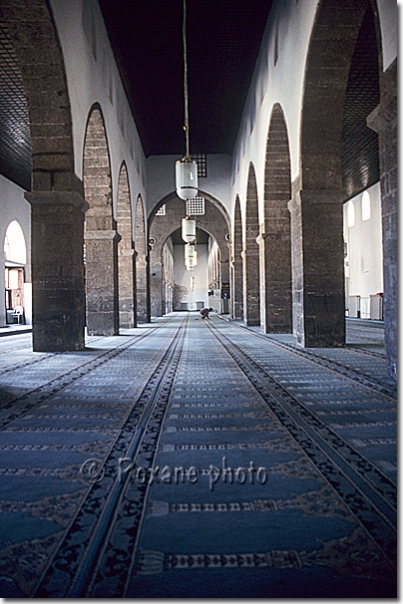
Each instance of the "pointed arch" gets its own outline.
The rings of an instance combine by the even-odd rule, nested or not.
[[[129,182],[127,168],[124,161],[119,172],[117,203],[117,227],[120,238],[118,245],[118,276],[119,284],[118,288],[119,294],[119,327],[125,329],[131,328],[135,326],[134,307],[134,255],[132,231],[132,214]]]
[[[291,172],[288,134],[284,114],[280,105],[276,104],[273,108],[270,121],[266,148],[265,169],[264,204],[264,218],[260,252],[261,262],[262,330],[266,333],[292,333],[292,297],[291,274],[291,247],[290,214],[288,208],[288,203],[291,198]]]
[[[29,120],[29,132],[24,130],[24,144],[28,152],[32,150],[32,179],[27,188],[32,184],[32,191],[82,191],[81,182],[75,177],[71,111],[63,55],[50,7],[46,0],[39,0],[23,11],[21,4],[13,2],[3,2],[1,8],[0,25],[5,35],[12,41],[23,83]],[[16,150],[22,145],[19,138],[15,145]],[[25,105],[25,99],[21,99],[19,106]],[[20,137],[20,131],[16,129],[14,135]],[[52,74],[52,77],[43,77],[44,73]],[[48,115],[52,116],[50,124]]]
[[[303,190],[334,190],[338,192],[342,191],[342,146],[343,120],[348,79],[358,35],[366,12],[370,4],[369,0],[360,2],[349,0],[338,3],[333,0],[322,0],[319,4],[315,23],[312,32],[309,49],[304,87],[303,109],[301,127],[301,182]]]
[[[86,216],[85,225],[86,268],[87,310],[87,329],[89,335],[113,335],[118,333],[119,326],[118,317],[118,277],[117,246],[119,238],[116,231],[116,222],[113,216],[112,201],[112,185],[108,143],[105,125],[100,105],[94,105],[88,119],[85,136],[83,166],[83,174],[85,198],[89,206]]]
[[[25,265],[27,261],[27,254],[25,238],[21,225],[17,220],[12,220],[9,224],[6,230],[4,244],[4,254],[5,260],[20,264]]]
[[[239,196],[237,196],[235,202],[233,226],[232,243],[231,277],[231,315],[233,319],[243,319],[243,283],[242,236],[242,216]]]
[[[136,292],[136,323],[142,323],[149,322],[148,285],[148,264],[147,241],[147,232],[144,207],[141,195],[139,195],[136,204],[135,231],[135,266],[136,284],[135,288]]]
[[[260,279],[259,256],[259,247],[257,241],[259,234],[259,210],[257,184],[254,166],[250,163],[247,188],[245,215],[245,223],[243,243],[243,271],[244,277],[243,281],[244,321],[246,325],[253,326],[260,325]]]
[[[162,204],[158,203],[151,213],[149,220],[150,254],[150,311],[152,317],[162,316],[165,308],[164,263],[163,247],[171,233],[180,227],[182,219],[185,215],[185,203],[173,192],[164,198],[163,202],[166,206],[166,214],[156,216],[156,211]],[[228,241],[229,225],[227,221],[227,214],[223,209],[222,204],[204,191],[199,192],[205,199],[205,214],[197,216],[196,225],[214,238],[220,249],[221,285],[229,282],[229,252]]]

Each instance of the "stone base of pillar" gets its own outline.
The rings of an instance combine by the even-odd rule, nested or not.
[[[148,291],[147,286],[148,276],[148,265],[147,258],[142,254],[138,254],[136,260],[136,320],[137,324],[143,324],[149,322],[148,301]]]
[[[342,232],[343,224],[342,204],[343,192],[319,190],[317,191],[300,191],[298,196],[289,203],[293,249],[293,331],[296,344],[305,347],[339,347],[345,345],[344,255]]]
[[[260,296],[259,273],[259,249],[256,244],[256,248],[252,250],[244,250],[241,255],[243,259],[243,272],[244,276],[243,291],[243,309],[245,326],[260,326]]]
[[[135,318],[135,288],[134,284],[135,278],[135,253],[133,249],[119,249],[118,261],[119,267],[119,329],[128,329],[136,327]]]
[[[83,244],[84,213],[87,206],[82,196],[78,192],[50,192],[26,193],[25,197],[30,202],[32,209],[32,258],[33,320],[33,350],[40,352],[59,352],[81,350],[85,347],[84,337],[85,313]]]
[[[45,283],[44,288],[39,284],[33,283],[33,350],[37,352],[64,352],[81,350],[85,349],[84,330],[85,307],[84,288],[75,290],[70,287],[66,290],[66,284],[56,279]]]
[[[302,344],[304,347],[311,348],[316,347],[320,348],[327,347],[341,347],[345,345],[344,293],[319,293],[307,292],[304,297],[305,321],[305,327]]]
[[[263,310],[263,319],[261,323],[263,333],[270,334],[288,334],[292,333],[292,326],[291,307],[290,300],[291,296],[287,297],[273,293],[270,291],[265,290],[266,298],[270,297],[271,303],[266,301],[264,297],[265,308]]]
[[[86,256],[87,260],[86,267],[87,309],[87,329],[88,335],[99,336],[106,336],[117,335],[119,331],[119,319],[118,288],[117,279],[118,275],[117,246],[120,236],[113,230],[87,231],[85,235],[86,245]]]

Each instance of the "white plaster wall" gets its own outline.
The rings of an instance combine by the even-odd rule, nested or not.
[[[349,202],[344,204],[344,239],[347,243],[348,254],[347,258],[348,264],[348,289],[347,296],[359,295],[363,298],[368,298],[372,294],[383,292],[382,231],[380,185],[378,183],[368,189],[371,202],[371,216],[369,220],[363,221],[361,207],[362,193],[349,201],[354,204],[355,216],[355,226],[347,227],[347,207]]]
[[[182,301],[188,303],[188,309],[193,311],[197,309],[196,301],[203,301],[206,306],[208,302],[208,266],[207,259],[208,251],[207,244],[197,245],[198,259],[198,264],[192,271],[188,271],[184,264],[184,245],[173,245],[174,255],[174,278],[175,284],[188,288],[188,293],[183,295]],[[194,288],[191,292],[191,279],[194,278]]]
[[[0,217],[0,241],[2,248],[2,258],[3,258],[0,282],[0,294],[1,298],[0,309],[0,326],[5,325],[5,295],[4,272],[4,257],[3,252],[5,236],[8,225],[14,220],[17,220],[21,227],[24,234],[27,254],[27,263],[25,273],[25,280],[27,284],[24,294],[26,297],[25,302],[25,309],[26,323],[32,324],[31,279],[31,207],[28,201],[24,197],[24,191],[22,188],[0,175],[0,204],[1,208]]]
[[[76,175],[82,178],[83,150],[86,125],[90,109],[96,101],[100,104],[105,119],[112,167],[112,180],[115,209],[119,171],[123,161],[127,162],[132,202],[141,194],[146,204],[148,215],[157,203],[174,190],[174,166],[177,156],[153,156],[145,159],[138,133],[120,79],[97,0],[50,0],[64,55],[72,112]],[[292,1],[276,0],[268,22],[233,156],[208,156],[208,179],[201,179],[200,189],[221,201],[232,217],[235,197],[239,195],[244,209],[250,161],[255,166],[261,214],[263,209],[263,196],[265,153],[270,117],[274,104],[279,103],[284,111],[290,143],[292,181],[299,175],[299,145],[305,66],[311,32],[318,4],[316,0]],[[377,0],[382,34],[384,70],[388,67],[397,54],[396,30],[397,8],[394,0]],[[96,30],[97,59],[95,60],[82,25],[83,5],[95,18]],[[279,40],[278,62],[274,65],[274,40],[277,27]],[[109,90],[112,82],[113,93],[111,102]]]
[[[175,191],[175,165],[176,161],[181,159],[181,156],[171,155],[155,155],[147,158],[146,162],[147,184],[147,214],[149,215],[155,206],[167,195]],[[230,177],[231,161],[230,156],[223,154],[207,155],[207,178],[198,178],[198,183],[200,195],[204,192],[209,194],[221,202],[224,207],[229,211],[231,206],[230,187]]]
[[[236,195],[241,199],[241,210],[244,217],[247,185],[250,163],[254,165],[256,175],[259,203],[260,223],[263,216],[263,206],[265,155],[270,118],[274,105],[279,102],[284,113],[289,138],[291,162],[291,178],[294,182],[299,175],[300,163],[300,136],[305,69],[310,38],[318,4],[317,0],[306,0],[298,2],[286,2],[282,0],[275,0],[266,28],[237,139],[233,155],[231,184],[231,218],[233,218]],[[397,57],[397,17],[395,0],[378,0],[378,4],[383,47],[384,70]],[[274,44],[276,28],[278,28],[279,52],[276,66],[274,59]]]
[[[91,108],[94,103],[99,103],[105,122],[111,162],[113,196],[115,217],[119,174],[123,160],[127,165],[134,222],[136,200],[139,194],[146,200],[145,159],[141,143],[124,90],[106,30],[101,11],[96,0],[51,0],[50,2],[62,48],[66,70],[73,125],[73,137],[76,175],[82,179],[83,171],[83,153],[86,127]],[[95,20],[97,57],[95,60],[82,24],[82,18],[84,3],[88,12]],[[109,95],[112,89],[112,101]]]
[[[237,194],[241,201],[242,212],[244,212],[250,162],[254,165],[257,181],[260,217],[263,217],[263,204],[265,157],[267,138],[272,110],[276,103],[280,104],[284,113],[290,145],[291,167],[291,177],[293,181],[299,174],[299,148],[301,109],[303,93],[305,66],[312,26],[318,3],[314,0],[308,0],[296,3],[277,0],[274,4],[266,29],[254,75],[246,104],[233,158],[232,192],[231,196],[234,207]],[[276,66],[274,59],[274,47],[275,31],[278,26],[279,52]]]

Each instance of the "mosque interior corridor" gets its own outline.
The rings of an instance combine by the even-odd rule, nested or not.
[[[0,475],[2,518],[0,586],[2,597],[68,598],[303,597],[316,598],[395,597],[396,573],[396,383],[387,378],[382,326],[350,320],[347,325],[347,343],[343,348],[296,348],[290,335],[266,335],[214,313],[204,321],[197,312],[175,312],[110,337],[87,337],[85,351],[60,353],[32,352],[30,332],[0,338],[1,459]]]

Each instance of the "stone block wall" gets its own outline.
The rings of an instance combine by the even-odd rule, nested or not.
[[[367,119],[368,125],[378,133],[378,137],[380,157],[380,176],[382,207],[383,252],[384,298],[385,343],[388,366],[388,374],[393,379],[397,379],[398,321],[398,220],[397,216],[398,198],[397,154],[398,147],[397,112],[397,61],[395,61],[381,77],[381,101],[379,105]]]

